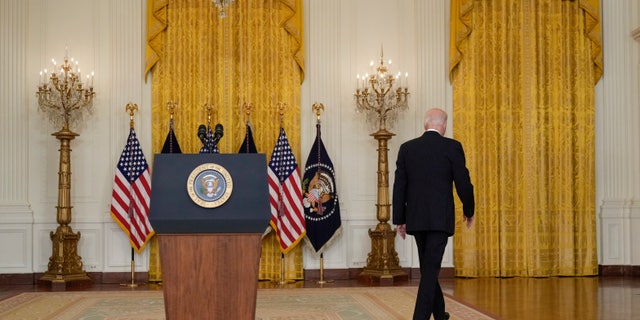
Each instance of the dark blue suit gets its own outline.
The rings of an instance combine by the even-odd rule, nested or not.
[[[414,319],[428,319],[433,312],[434,319],[443,319],[445,310],[444,299],[438,280],[443,255],[449,237],[454,234],[455,224],[455,214],[453,189],[454,183],[458,196],[463,204],[463,214],[471,218],[474,214],[474,193],[466,163],[463,147],[457,140],[441,136],[437,131],[425,131],[422,136],[408,141],[401,145],[398,153],[393,190],[393,224],[398,225],[406,224],[406,233],[414,236],[419,254],[421,277],[414,313]]]

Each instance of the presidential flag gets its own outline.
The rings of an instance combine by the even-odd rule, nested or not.
[[[257,148],[253,137],[252,128],[249,122],[246,125],[245,137],[242,142],[239,149],[238,153],[240,154],[247,153],[258,153]],[[267,226],[263,234],[263,236],[265,236],[269,234],[272,230],[271,225]]]
[[[296,160],[293,154],[284,129],[280,127],[280,132],[277,143],[273,151],[268,167],[268,177],[271,211],[271,217],[270,226],[275,230],[281,246],[281,251],[285,254],[295,247],[306,234],[305,221],[302,211],[302,197],[299,170]]]
[[[114,220],[129,237],[132,248],[139,253],[143,250],[148,241],[155,233],[148,219],[151,188],[150,180],[151,180],[149,168],[133,128],[131,128],[127,142],[118,162],[113,185],[111,210],[110,211],[111,216]]]
[[[238,153],[257,153],[257,149],[254,140],[252,132],[252,128],[248,122],[246,125],[246,132],[245,137],[239,149]]]
[[[315,142],[310,151],[305,167],[304,174],[302,180],[302,189],[304,194],[303,201],[304,213],[307,233],[306,238],[307,242],[317,254],[321,254],[332,241],[334,237],[340,233],[341,227],[341,222],[338,195],[336,188],[334,167],[330,158],[321,139],[320,124],[317,124],[317,133]]]
[[[181,150],[180,146],[174,133],[174,120],[170,119],[169,127],[169,131],[165,140],[161,153],[182,153]]]

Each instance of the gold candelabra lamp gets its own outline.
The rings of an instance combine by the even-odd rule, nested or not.
[[[391,282],[408,279],[406,272],[400,267],[398,255],[395,249],[395,240],[396,232],[388,222],[391,218],[389,195],[388,142],[394,134],[386,129],[389,122],[396,121],[397,111],[408,108],[407,99],[409,95],[408,86],[408,72],[404,76],[404,82],[400,73],[394,75],[390,74],[388,66],[392,64],[390,59],[385,66],[383,51],[381,47],[380,61],[376,67],[372,61],[369,67],[374,68],[375,72],[362,76],[358,75],[355,96],[357,111],[366,113],[368,121],[377,123],[377,131],[371,134],[378,142],[377,194],[376,215],[378,222],[374,230],[368,230],[371,241],[371,250],[367,258],[367,264],[360,275],[362,279],[374,282]]]
[[[57,220],[58,226],[55,232],[50,233],[52,244],[52,254],[49,260],[48,269],[40,279],[40,283],[50,285],[53,291],[65,290],[71,284],[90,284],[91,280],[83,269],[83,263],[77,252],[77,247],[81,232],[74,233],[70,225],[72,215],[71,196],[71,184],[70,141],[80,135],[70,130],[70,126],[82,120],[85,115],[91,112],[93,98],[95,94],[93,90],[93,71],[87,78],[83,85],[78,61],[68,58],[68,50],[66,49],[63,63],[58,66],[56,61],[52,58],[53,68],[50,72],[46,69],[40,72],[40,79],[37,93],[39,109],[44,112],[55,127],[62,127],[59,131],[52,134],[60,141],[59,158]]]
[[[379,130],[386,130],[387,126],[387,121],[395,121],[398,110],[408,108],[407,99],[409,95],[408,86],[408,73],[404,73],[404,80],[400,71],[395,75],[389,73],[389,66],[393,63],[389,59],[386,66],[382,48],[379,63],[376,67],[373,60],[370,63],[370,68],[375,68],[372,74],[367,73],[363,76],[357,75],[356,90],[355,96],[357,109],[359,112],[363,112],[367,114],[369,120],[377,120]]]

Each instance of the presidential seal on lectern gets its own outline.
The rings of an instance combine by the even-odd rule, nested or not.
[[[189,195],[193,202],[204,208],[215,208],[220,206],[226,202],[231,195],[233,188],[233,184],[232,177],[226,169],[220,165],[213,163],[206,163],[198,166],[191,172],[187,180],[187,190]]]

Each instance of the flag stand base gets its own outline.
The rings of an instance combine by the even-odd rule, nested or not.
[[[325,280],[324,277],[324,262],[323,253],[321,253],[320,258],[320,278],[316,283],[320,285],[321,285],[334,282],[333,280]]]
[[[294,283],[295,283],[295,280],[287,279],[289,280],[285,279],[284,279],[277,282],[277,283],[281,285],[289,284]]]
[[[284,254],[281,254],[281,276],[279,282],[278,280],[278,284],[283,285],[291,283],[295,283],[295,281],[290,279],[289,280],[285,279],[285,259]]]
[[[135,262],[133,259],[133,250],[132,248],[132,252],[131,269],[131,282],[129,283],[121,283],[120,286],[125,286],[130,288],[134,288],[138,287],[138,284],[135,283]]]

